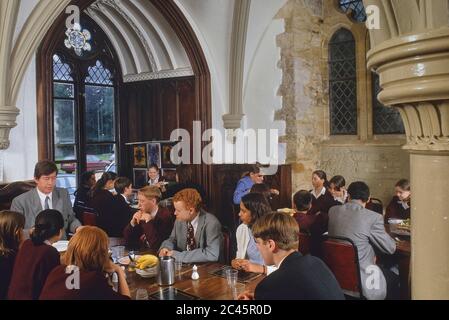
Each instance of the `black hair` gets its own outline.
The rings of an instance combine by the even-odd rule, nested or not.
[[[405,191],[410,191],[410,184],[409,180],[405,179],[403,179],[399,180],[396,184],[395,187],[398,187]]]
[[[312,202],[312,195],[309,191],[301,190],[294,194],[293,201],[298,211],[306,211],[310,209],[310,206]]]
[[[126,177],[120,177],[118,178],[117,178],[114,184],[114,187],[117,193],[119,194],[123,194],[125,190],[125,188],[129,187],[132,183],[130,179]]]
[[[56,172],[56,174],[58,173],[58,169],[55,163],[51,161],[47,160],[43,160],[41,161],[40,161],[35,165],[34,176],[36,179],[40,179],[42,175],[43,176],[47,176],[52,174]]]
[[[59,234],[60,230],[64,228],[64,220],[61,213],[56,210],[46,209],[48,210],[41,211],[37,216],[35,220],[35,225],[30,237],[32,241],[35,245],[41,245],[47,240]]]
[[[272,199],[270,187],[266,184],[264,183],[260,183],[262,184],[255,184],[251,187],[250,192],[251,193],[258,193],[264,195],[270,205],[271,205],[270,201]]]
[[[81,176],[81,185],[85,186],[91,178],[95,173],[94,171],[86,171],[88,172],[84,172]]]
[[[316,175],[322,180],[324,180],[324,184],[323,184],[325,188],[328,188],[329,186],[329,182],[328,182],[326,173],[322,170],[317,170],[315,171],[314,171],[312,175]]]
[[[97,192],[103,189],[107,182],[111,180],[115,180],[117,178],[117,174],[113,172],[104,172],[100,179],[99,179],[89,192],[89,195],[92,199],[96,194]]]
[[[272,212],[271,207],[264,195],[257,193],[249,193],[241,198],[241,201],[246,208],[251,212],[251,222],[249,226],[250,227],[262,216],[268,213]]]
[[[368,201],[370,197],[370,192],[369,188],[367,184],[359,181],[360,182],[354,182],[350,184],[347,191],[352,201],[353,200],[360,200],[364,202],[364,203],[368,202]]]
[[[158,165],[154,164],[151,164],[148,168],[148,170],[152,168],[153,168],[157,171],[159,172],[159,168]]]
[[[334,185],[337,191],[340,191],[342,187],[344,187],[346,184],[346,182],[343,176],[339,175],[335,175],[337,176],[332,177],[330,181],[329,179],[329,188],[331,184],[335,184]]]

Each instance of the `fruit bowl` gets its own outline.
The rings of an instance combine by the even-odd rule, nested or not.
[[[145,269],[136,269],[136,273],[142,277],[145,278],[155,277],[157,274],[158,269],[156,265],[155,267],[153,267]]]

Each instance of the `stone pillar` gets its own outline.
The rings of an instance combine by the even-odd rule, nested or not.
[[[20,1],[14,0],[5,0],[0,2],[0,44],[1,42],[0,51],[0,151],[9,148],[9,134],[11,129],[16,126],[16,118],[20,111],[16,107],[9,106],[11,98],[10,94],[11,76],[10,72],[12,44]]]
[[[398,107],[406,127],[407,143],[403,148],[409,151],[411,162],[412,214],[412,258],[411,263],[412,299],[449,299],[449,212],[447,207],[449,176],[449,53],[448,2],[441,0],[422,0],[419,7],[412,1],[399,2],[373,0],[365,1],[365,5],[376,5],[380,10],[381,26],[380,30],[370,30],[372,49],[368,54],[368,67],[376,69],[380,76],[382,91],[378,97],[383,104]]]

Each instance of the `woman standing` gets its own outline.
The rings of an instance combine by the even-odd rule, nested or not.
[[[61,213],[55,210],[44,210],[37,215],[34,228],[32,229],[31,238],[25,241],[20,249],[16,259],[9,289],[8,296],[8,300],[37,300],[40,294],[49,273],[60,264],[60,257],[58,251],[51,245],[60,240],[63,233],[64,221]]]
[[[20,245],[24,238],[23,235],[23,231],[25,223],[25,219],[23,215],[19,213],[5,210],[0,212],[0,300],[6,299],[7,294],[13,270],[14,264]]]

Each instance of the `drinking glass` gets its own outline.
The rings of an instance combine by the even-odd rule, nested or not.
[[[146,289],[137,289],[136,294],[136,300],[148,300],[149,296],[148,298],[148,293]]]
[[[238,270],[232,269],[226,269],[225,272],[227,281],[229,286],[233,287],[237,284],[238,274]]]

